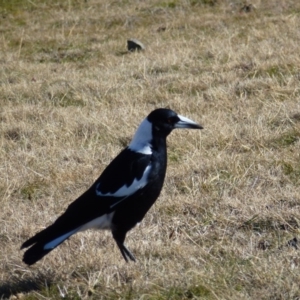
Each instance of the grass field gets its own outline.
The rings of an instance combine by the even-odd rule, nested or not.
[[[300,186],[300,1],[253,0],[247,10],[245,1],[185,0],[148,1],[130,0],[102,1],[98,0],[0,0],[0,259],[0,299],[246,299],[300,299]],[[204,131],[175,131],[168,138],[169,162],[166,181],[160,197],[141,224],[128,234],[126,243],[138,259],[136,263],[125,263],[109,232],[87,231],[74,236],[34,266],[28,267],[22,263],[21,244],[28,238],[54,221],[72,201],[88,188],[112,159],[130,140],[140,122],[152,110],[159,107],[168,107],[204,125]],[[146,52],[126,53],[127,38],[138,38],[146,45]]]

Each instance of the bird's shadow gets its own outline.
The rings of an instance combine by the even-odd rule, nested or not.
[[[47,287],[51,286],[53,282],[53,279],[52,279],[50,274],[47,274],[47,275],[39,273],[34,276],[28,276],[25,278],[13,278],[5,282],[5,281],[0,282],[0,299],[10,299],[11,296],[21,293],[28,293],[33,291],[37,291],[44,290],[46,286]]]

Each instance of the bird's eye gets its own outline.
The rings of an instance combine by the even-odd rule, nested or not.
[[[175,124],[179,119],[179,118],[175,116],[176,117],[171,117],[167,119],[167,123],[171,124]]]

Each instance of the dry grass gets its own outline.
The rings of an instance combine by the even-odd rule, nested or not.
[[[300,119],[300,62],[299,57],[300,3],[296,0],[252,1],[255,7],[249,14],[239,10],[245,1],[181,0],[155,1],[103,1],[89,0],[49,1],[1,0],[0,5],[0,63],[0,170],[0,298],[49,299],[142,299],[300,299],[300,261],[297,243],[288,241],[299,237],[300,215],[300,159],[299,155]],[[169,138],[169,164],[166,182],[162,194],[141,225],[130,232],[126,242],[138,259],[137,263],[125,264],[109,233],[89,231],[76,235],[30,269],[22,263],[20,245],[26,239],[55,220],[68,204],[85,190],[129,140],[140,121],[154,108],[167,106],[203,124],[205,128],[201,133],[193,131],[175,131]],[[126,54],[126,38],[139,38],[147,47],[146,52]]]

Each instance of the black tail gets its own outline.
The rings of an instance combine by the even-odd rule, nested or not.
[[[27,247],[31,246],[24,254],[23,258],[23,262],[27,264],[28,265],[32,265],[42,258],[52,250],[55,248],[45,250],[44,247],[47,242],[52,240],[47,239],[47,236],[51,238],[52,235],[50,230],[48,230],[52,227],[51,226],[47,228],[38,233],[26,241],[22,244],[21,249],[27,248]]]
[[[29,265],[31,265],[35,263],[41,259],[46,255],[53,250],[71,236],[75,231],[71,231],[68,233],[62,233],[60,229],[59,232],[54,225],[48,227],[26,241],[22,244],[21,249],[28,248],[26,247],[32,246],[24,254],[23,258],[23,262]]]
[[[44,243],[36,243],[29,249],[25,252],[23,258],[23,262],[27,264],[28,265],[32,265],[41,259],[51,251],[55,248],[51,249],[44,250]]]

